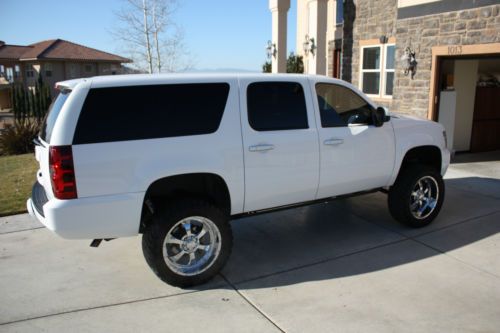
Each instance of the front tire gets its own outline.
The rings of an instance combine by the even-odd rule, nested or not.
[[[433,168],[423,165],[412,165],[402,170],[395,183],[391,188],[388,197],[388,202],[389,210],[394,219],[403,224],[416,228],[423,227],[431,223],[437,216],[444,200],[445,189],[444,183],[441,174]]]
[[[155,212],[152,222],[144,231],[142,242],[143,254],[149,266],[160,279],[171,285],[181,287],[188,287],[201,284],[211,279],[222,269],[230,254],[232,247],[232,233],[228,218],[221,210],[209,203],[201,200],[184,200],[170,205],[166,208]]]

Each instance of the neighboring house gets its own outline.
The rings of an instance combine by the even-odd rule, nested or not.
[[[122,63],[130,63],[131,60],[123,57],[70,42],[65,40],[55,39],[24,46],[6,44],[0,40],[0,109],[11,109],[10,83],[19,83],[31,88],[36,84],[38,77],[42,76],[43,81],[49,85],[54,93],[54,84],[59,81],[76,78],[103,75],[121,74],[123,70]]]
[[[500,4],[497,0],[297,0],[297,54],[304,55],[305,72],[339,77],[356,85],[378,103],[393,110],[441,122],[447,128],[449,147],[454,151],[479,151],[500,149],[500,88],[498,82],[500,78]],[[273,45],[278,46],[274,62],[286,60],[286,53],[278,47],[286,36],[286,14],[291,0],[270,0],[269,4],[273,15]],[[407,48],[414,52],[416,64],[414,72],[404,70],[403,59]]]

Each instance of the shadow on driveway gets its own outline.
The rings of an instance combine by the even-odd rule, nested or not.
[[[500,231],[500,180],[476,177],[463,178],[446,180],[446,199],[440,214],[431,225],[420,229],[412,229],[401,225],[391,218],[387,208],[387,199],[385,194],[377,193],[347,199],[248,218],[233,222],[234,240],[234,248],[231,257],[222,274],[234,285],[316,265],[351,255],[385,247],[398,249],[392,245],[411,241],[417,245],[414,250],[402,251],[375,251],[363,260],[361,265],[336,266],[336,270],[325,272],[314,270],[315,274],[289,274],[286,280],[274,279],[276,286],[343,277],[368,273],[414,262],[445,252],[453,251],[494,235]],[[497,190],[489,195],[478,194],[483,190],[477,185]],[[252,288],[260,288],[259,281],[253,281]],[[497,268],[493,268],[492,274],[496,273]],[[264,287],[270,287],[267,281]]]

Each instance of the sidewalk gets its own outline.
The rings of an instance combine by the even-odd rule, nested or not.
[[[139,237],[119,239],[102,243],[98,249],[89,247],[90,241],[73,241],[61,239],[25,215],[0,218],[0,332],[62,331],[233,332],[376,332],[399,331],[426,332],[497,332],[500,325],[500,165],[498,160],[457,163],[451,166],[446,178],[446,198],[441,214],[433,224],[424,229],[408,229],[391,220],[386,205],[386,195],[378,193],[233,221],[234,239],[233,254],[222,273],[215,280],[200,288],[182,290],[162,283],[149,269],[142,256]]]

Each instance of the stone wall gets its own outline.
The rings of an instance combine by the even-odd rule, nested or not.
[[[396,37],[396,60],[394,90],[392,100],[376,100],[379,104],[390,108],[394,111],[415,115],[427,118],[431,76],[432,47],[444,45],[459,45],[482,44],[500,42],[500,5],[496,5],[406,19],[397,20],[397,0],[346,0],[344,6],[344,26],[342,78],[359,87],[360,48],[358,43],[362,40],[377,39],[381,36]],[[416,74],[413,79],[403,73],[399,59],[408,45],[416,51],[416,59],[418,63]]]
[[[347,0],[344,4],[344,22],[343,63],[342,79],[348,81],[359,87],[360,48],[359,45],[360,40],[378,39],[382,36],[391,37],[395,37],[396,31],[397,0]]]
[[[430,92],[432,52],[432,47],[444,45],[459,45],[482,44],[500,42],[500,5],[494,5],[474,9],[451,12],[428,16],[398,20],[396,24],[396,60],[400,59],[406,47],[410,45],[416,52],[417,72],[413,80],[408,76],[404,76],[401,69],[396,66],[396,71],[392,107],[395,111],[411,114],[426,118],[428,113],[429,96]],[[397,66],[401,66],[398,62]]]

